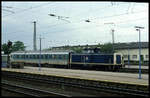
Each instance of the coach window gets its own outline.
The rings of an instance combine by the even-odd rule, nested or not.
[[[43,55],[41,55],[41,59],[43,59]]]
[[[68,59],[68,55],[65,55],[65,59]]]
[[[39,55],[37,55],[37,59],[39,59]]]
[[[62,55],[58,55],[58,59],[62,59]]]
[[[18,55],[16,55],[17,60],[18,59]]]
[[[50,55],[50,59],[53,59],[53,55]]]
[[[52,54],[52,59],[54,59],[54,54]]]
[[[48,59],[48,55],[46,53],[45,55],[45,59]]]
[[[31,59],[31,55],[29,55],[29,59]]]
[[[21,59],[23,59],[23,55],[21,55]]]
[[[22,55],[22,59],[24,59],[24,55]]]
[[[35,55],[35,59],[37,59],[37,55]]]
[[[16,55],[17,60],[18,59],[18,55]]]
[[[56,55],[54,54],[53,58],[54,56],[54,59],[56,59]]]
[[[16,59],[16,55],[14,55],[15,60]]]
[[[65,59],[65,55],[62,55],[62,59]]]
[[[26,59],[28,59],[28,55],[26,55]]]
[[[32,55],[32,59],[35,59],[34,55]]]

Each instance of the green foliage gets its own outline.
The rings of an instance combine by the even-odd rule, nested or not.
[[[108,53],[112,53],[113,49],[113,45],[111,43],[107,43],[103,45],[101,45],[101,52]]]
[[[23,42],[19,41],[18,41],[14,42],[14,43],[12,47],[12,51],[24,51],[26,47],[25,47]]]
[[[4,54],[8,54],[8,46],[5,42],[2,46],[2,51],[4,51]]]
[[[82,53],[82,49],[71,49],[75,52],[78,53]]]
[[[2,51],[4,51],[4,54],[8,54],[15,51],[24,51],[26,47],[25,47],[23,42],[19,41],[17,41],[13,43],[12,46],[7,44],[10,44],[8,43],[6,44],[5,42],[2,46]]]

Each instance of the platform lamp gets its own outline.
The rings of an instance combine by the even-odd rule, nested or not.
[[[135,25],[136,31],[139,31],[139,79],[141,79],[141,49],[140,36],[140,29],[144,29],[144,27],[136,26]]]

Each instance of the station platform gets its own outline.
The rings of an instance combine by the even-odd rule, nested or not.
[[[131,68],[135,69],[139,69],[139,65],[125,65],[125,68],[128,68],[133,69]],[[141,66],[141,69],[149,69],[149,66]]]
[[[39,71],[39,67],[24,67],[24,69],[5,68],[1,68],[3,72],[4,71],[10,71],[14,72],[27,73],[43,75],[47,75],[60,77],[71,78],[79,79],[90,80],[99,81],[110,82],[126,84],[131,84],[135,85],[148,86],[149,84],[148,74],[144,74],[140,76],[142,76],[142,79],[138,79],[139,74],[124,73],[114,72],[97,71],[80,70],[70,69],[65,69],[49,68],[41,68]]]

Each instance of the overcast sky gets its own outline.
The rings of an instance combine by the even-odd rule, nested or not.
[[[2,39],[2,43],[8,42],[8,40],[13,41],[20,41],[24,42],[28,50],[33,50],[33,33],[34,27],[32,22],[35,21],[37,22],[36,26],[37,30],[37,49],[39,49],[39,38],[41,34],[42,40],[42,49],[45,48],[60,46],[69,45],[84,45],[88,44],[91,45],[101,43],[101,44],[105,43],[112,42],[112,38],[111,29],[115,30],[114,34],[115,36],[115,43],[121,42],[139,42],[139,37],[138,33],[133,26],[141,26],[145,28],[141,30],[141,41],[148,42],[149,40],[149,36],[148,28],[149,30],[148,15],[148,3],[128,2],[60,2],[53,2],[2,2]],[[63,16],[59,20],[58,17],[52,17],[47,14],[54,14],[57,16]],[[90,22],[84,22],[89,18]]]

